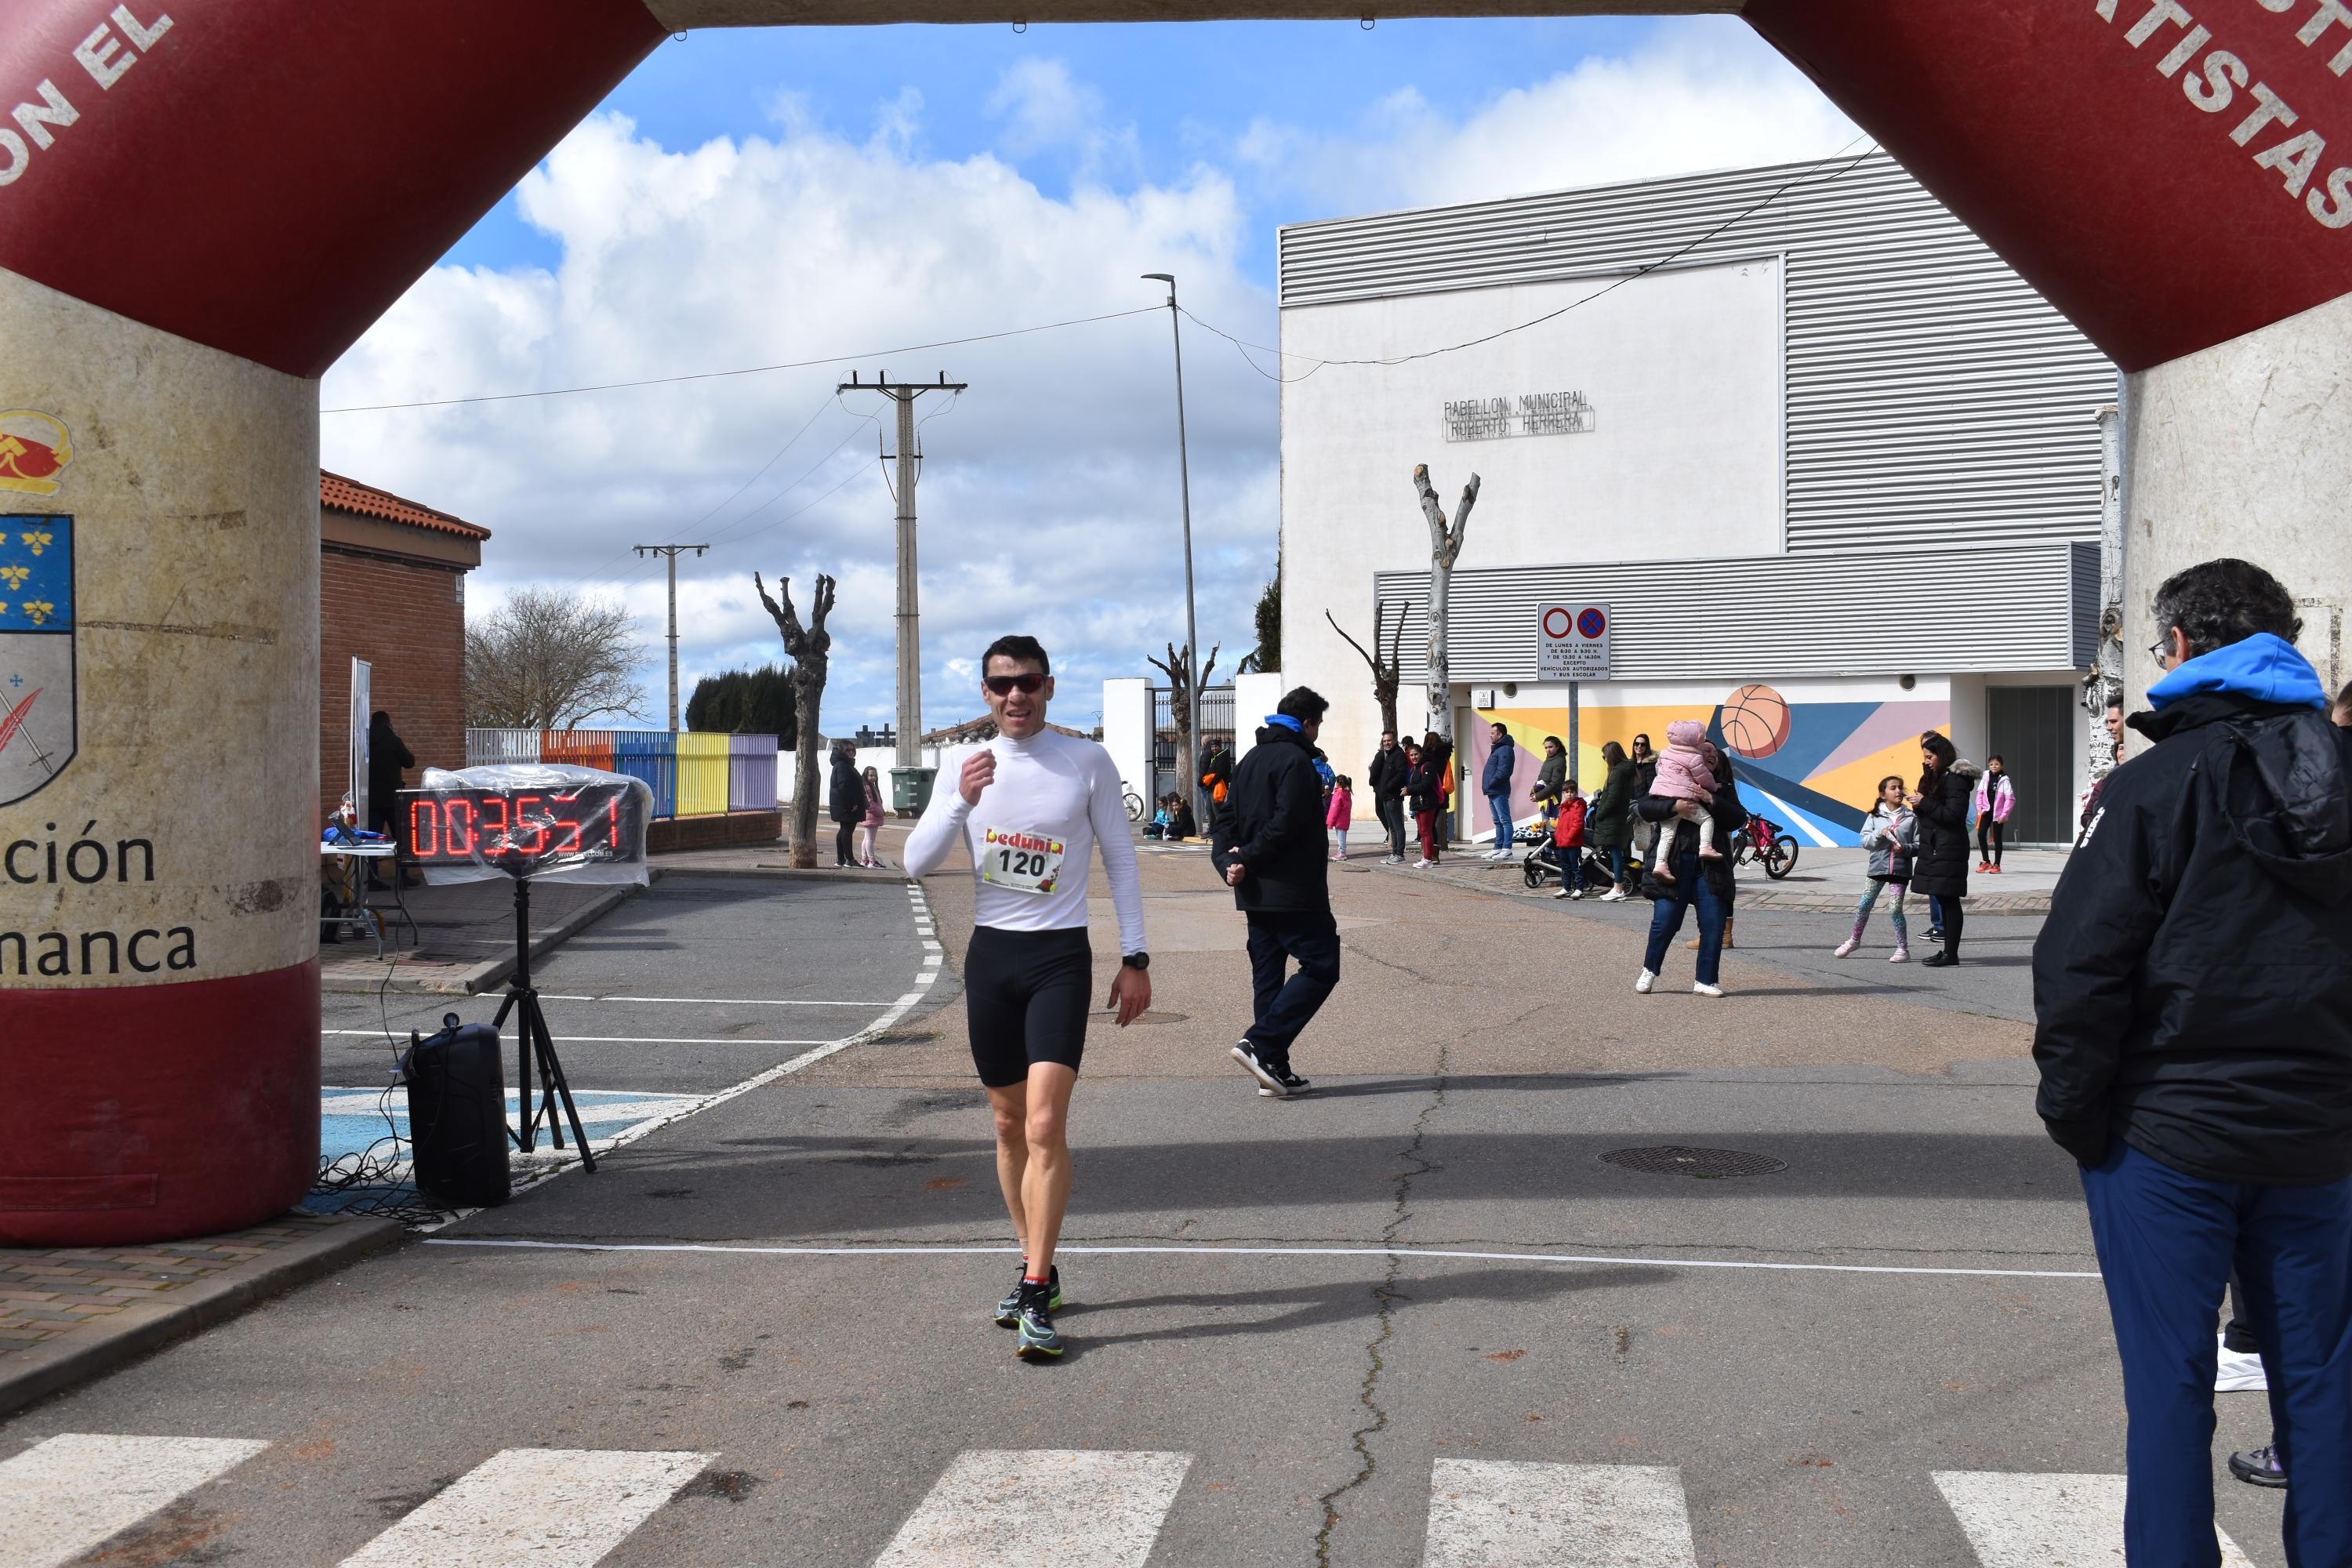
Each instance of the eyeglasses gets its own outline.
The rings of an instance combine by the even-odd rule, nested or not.
[[[1047,678],[1036,672],[1024,672],[1016,675],[992,675],[984,678],[984,685],[991,693],[1001,697],[1007,696],[1016,690],[1027,694],[1034,694],[1041,690]]]
[[[2173,656],[2172,638],[2168,636],[2150,645],[2147,651],[2159,667],[2168,667]]]

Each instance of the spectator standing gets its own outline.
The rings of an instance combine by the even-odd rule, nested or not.
[[[1968,892],[1970,807],[1975,782],[1981,771],[1972,763],[1958,758],[1951,740],[1931,730],[1921,736],[1923,771],[1915,793],[1906,798],[1918,823],[1911,888],[1929,899],[1931,921],[1930,939],[1943,942],[1942,950],[1922,962],[1924,967],[1947,967],[1957,963],[1964,926],[1963,900]]]
[[[856,766],[854,747],[846,741],[836,741],[832,748],[828,784],[828,815],[836,826],[836,868],[846,868],[853,866],[853,838],[866,812],[866,785]]]
[[[1653,920],[1643,966],[1633,987],[1637,993],[1651,994],[1662,973],[1664,962],[1687,912],[1696,908],[1699,928],[1693,994],[1717,998],[1725,994],[1720,985],[1720,959],[1731,906],[1732,862],[1728,857],[1728,837],[1748,820],[1729,781],[1727,758],[1718,776],[1724,782],[1710,815],[1717,858],[1703,860],[1698,854],[1701,845],[1697,825],[1676,816],[1677,799],[1662,795],[1643,796],[1636,810],[1659,826],[1653,869],[1671,868],[1671,879],[1652,875],[1642,889],[1654,900]]]
[[[1637,803],[1653,794],[1659,761],[1647,733],[1637,733],[1633,740],[1631,757],[1636,770],[1632,799]],[[1633,845],[1639,872],[1646,874],[1656,838],[1657,825],[1637,809],[1633,814]]]
[[[369,805],[367,828],[381,832],[394,846],[393,874],[402,888],[416,886],[422,879],[404,862],[408,852],[407,813],[402,809],[398,793],[404,785],[404,770],[415,766],[415,758],[394,728],[387,710],[376,710],[370,714],[367,780]],[[373,863],[368,864],[369,881],[375,880]]]
[[[1268,1096],[1281,1098],[1305,1092],[1310,1083],[1291,1070],[1292,1044],[1339,983],[1341,951],[1328,893],[1328,859],[1322,851],[1323,802],[1312,751],[1328,701],[1304,686],[1286,693],[1233,774],[1226,802],[1214,825],[1213,861],[1246,918],[1254,994],[1254,1023],[1230,1053]]]
[[[1891,885],[1894,894],[1890,913],[1896,945],[1889,962],[1901,963],[1908,961],[1907,927],[1905,907],[1916,843],[1916,822],[1906,801],[1904,781],[1893,774],[1879,781],[1877,799],[1860,831],[1860,844],[1868,853],[1865,889],[1858,904],[1850,935],[1832,952],[1840,959],[1858,950],[1873,909],[1884,890]]]
[[[1636,795],[1637,770],[1622,745],[1612,740],[1603,744],[1601,756],[1608,772],[1601,787],[1590,802],[1585,823],[1586,838],[1593,850],[1608,861],[1612,877],[1612,887],[1601,894],[1601,901],[1622,901],[1629,896],[1628,859],[1633,836],[1633,808]]]
[[[1554,895],[1555,899],[1580,900],[1583,894],[1583,853],[1587,839],[1588,809],[1585,802],[1578,795],[1574,780],[1563,781],[1567,797],[1550,825],[1550,854],[1559,872],[1560,888]]]
[[[2078,829],[2087,827],[2096,813],[2108,778],[2124,763],[2126,729],[2123,698],[2119,693],[2109,697],[2105,716],[2105,724],[2111,740],[2113,763],[2108,773],[2095,781],[2086,793],[2078,820]]]
[[[1393,730],[1381,732],[1379,750],[1367,769],[1367,783],[1372,793],[1377,818],[1388,836],[1389,852],[1384,863],[1400,864],[1405,858],[1405,816],[1404,795],[1411,766]]]
[[[2015,805],[2015,792],[2000,754],[1990,754],[1984,773],[1978,779],[1971,795],[1971,811],[1975,818],[1979,859],[1976,871],[2000,875],[2005,824]]]
[[[1705,860],[1720,855],[1709,810],[1716,795],[1721,754],[1706,735],[1704,726],[1695,721],[1677,721],[1668,726],[1668,748],[1661,760],[1652,785],[1652,798],[1672,800],[1670,814],[1693,822],[1697,827],[1698,856]],[[1676,874],[1668,858],[1661,857],[1654,875],[1661,882],[1672,881]]]
[[[1533,802],[1547,824],[1555,816],[1563,800],[1567,785],[1566,774],[1567,760],[1564,745],[1558,736],[1546,736],[1543,741],[1544,754],[1532,793]]]
[[[877,769],[870,766],[862,771],[866,806],[861,818],[857,836],[856,858],[859,866],[869,868],[879,868],[876,853],[877,831],[887,819],[883,794]]]
[[[1439,839],[1438,822],[1444,811],[1450,790],[1451,745],[1433,730],[1424,736],[1412,774],[1408,798],[1414,815],[1421,847],[1421,857],[1414,868],[1428,868],[1439,864],[1442,847]]]
[[[1347,838],[1352,816],[1352,781],[1346,775],[1337,775],[1328,796],[1325,819],[1331,835],[1332,858],[1339,862],[1347,859]]]
[[[2279,1473],[2319,1481],[2288,1487],[2283,1526],[2287,1563],[2313,1565],[2352,1563],[2352,734],[2325,723],[2325,689],[2291,641],[2301,628],[2291,595],[2269,573],[2227,558],[2194,565],[2165,581],[2154,597],[2160,678],[2132,725],[2155,744],[2117,773],[2063,873],[2033,957],[2039,1111],[2053,1140],[2077,1159],[2123,1369],[2128,1426],[2125,1551],[2133,1564],[2214,1563],[2211,1479],[2216,1310],[2234,1262],[2266,1373]]]
[[[1517,761],[1517,748],[1505,725],[1496,721],[1490,726],[1491,748],[1481,775],[1481,788],[1488,805],[1495,833],[1494,847],[1486,858],[1489,859],[1508,859],[1512,858],[1511,789]]]

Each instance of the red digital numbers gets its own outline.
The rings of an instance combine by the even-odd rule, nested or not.
[[[415,793],[408,797],[408,855],[415,862],[446,865],[489,864],[506,868],[562,856],[604,860],[626,857],[631,840],[625,833],[624,810],[630,798],[630,786],[589,785],[559,794],[509,794],[488,790]]]

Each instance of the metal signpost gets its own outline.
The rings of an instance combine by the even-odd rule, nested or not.
[[[1611,608],[1607,604],[1553,602],[1538,605],[1538,679],[1544,681],[1568,681],[1570,695],[1569,770],[1572,775],[1579,771],[1580,682],[1590,679],[1606,680],[1611,678],[1610,654]]]

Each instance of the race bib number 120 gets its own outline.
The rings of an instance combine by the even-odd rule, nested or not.
[[[1054,893],[1059,881],[1065,852],[1065,843],[1047,836],[991,827],[984,830],[981,873],[983,882],[1022,892],[1043,895]]]

